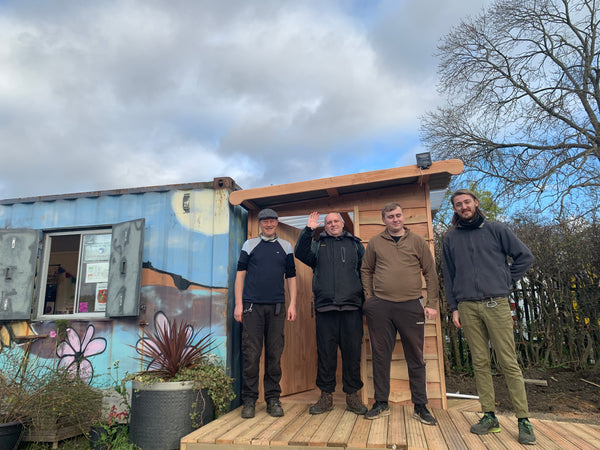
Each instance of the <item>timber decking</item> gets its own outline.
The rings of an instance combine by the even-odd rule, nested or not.
[[[446,410],[438,409],[431,410],[438,421],[438,426],[423,425],[412,417],[413,406],[390,404],[391,412],[389,416],[374,420],[367,420],[345,410],[345,405],[337,402],[333,410],[321,415],[309,415],[307,403],[292,403],[283,401],[285,415],[280,418],[270,417],[266,412],[264,403],[257,403],[256,416],[252,419],[240,419],[240,407],[181,439],[181,450],[240,450],[287,449],[339,447],[349,449],[380,448],[405,449],[517,449],[528,448],[517,442],[517,421],[514,416],[498,415],[503,432],[480,436],[469,433],[469,426],[478,421],[481,414],[460,408]],[[600,449],[600,426],[578,423],[531,419],[537,439],[536,449]]]

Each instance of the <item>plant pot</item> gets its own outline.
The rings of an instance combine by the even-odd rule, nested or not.
[[[16,421],[14,422],[4,423],[0,423],[0,449],[11,450],[16,449],[21,438],[23,431],[23,426],[20,422]]]
[[[211,421],[214,416],[214,405],[205,389],[199,391],[195,389],[192,382],[161,382],[150,384],[132,381],[132,396],[130,416],[130,441],[146,450],[180,449],[180,439],[195,429]]]

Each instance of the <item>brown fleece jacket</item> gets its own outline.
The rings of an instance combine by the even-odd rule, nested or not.
[[[427,295],[425,306],[437,309],[439,289],[435,263],[429,247],[424,238],[405,228],[405,233],[396,243],[386,230],[370,239],[362,262],[361,277],[366,300],[374,296],[384,300],[398,302],[413,300],[422,296],[422,274],[426,281]]]

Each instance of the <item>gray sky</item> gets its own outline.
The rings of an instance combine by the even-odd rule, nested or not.
[[[8,198],[192,182],[211,181],[214,177],[231,176],[243,189],[413,164],[420,147],[418,135],[419,117],[442,100],[436,95],[436,45],[440,38],[467,15],[478,14],[486,0],[363,0],[347,1],[221,0],[157,1],[153,0],[95,1],[0,1],[0,144],[3,157],[0,166],[0,198]]]

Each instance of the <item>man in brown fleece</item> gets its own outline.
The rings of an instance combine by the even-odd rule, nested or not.
[[[397,203],[388,203],[382,209],[382,219],[386,227],[384,231],[370,239],[363,260],[361,275],[365,297],[363,309],[368,325],[373,357],[374,404],[372,409],[365,414],[365,418],[372,419],[389,415],[390,371],[392,354],[396,340],[396,333],[400,334],[408,370],[411,399],[414,404],[414,412],[413,417],[428,425],[436,425],[436,420],[427,409],[426,372],[425,363],[423,355],[425,318],[434,319],[437,314],[438,292],[438,283],[435,263],[428,245],[423,238],[404,227],[404,218],[401,206]],[[427,300],[423,305],[421,274],[425,278],[427,290]]]

